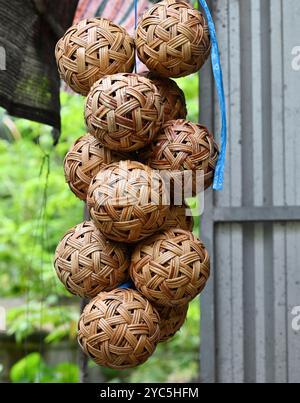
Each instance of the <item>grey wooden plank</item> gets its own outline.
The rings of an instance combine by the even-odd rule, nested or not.
[[[223,73],[224,88],[227,110],[227,117],[230,106],[230,74],[229,76],[230,68],[230,59],[229,54],[230,50],[229,35],[229,3],[233,0],[213,0],[213,10],[220,51],[220,56],[222,65]],[[230,159],[228,159],[225,167],[224,188],[222,192],[216,192],[214,197],[216,205],[225,206],[230,206]],[[214,112],[215,117],[214,132],[216,138],[219,142],[219,136],[221,125],[220,109],[218,103],[218,97],[215,89],[214,102]],[[228,149],[227,154],[228,156]]]
[[[273,193],[273,202],[275,206],[283,206],[285,203],[285,181],[284,128],[283,63],[282,56],[283,52],[282,33],[282,0],[273,0],[270,9],[270,19],[271,31],[270,35],[271,53],[271,72],[272,84],[271,88],[272,118],[272,142],[273,164],[272,171]],[[269,329],[267,341],[269,342],[268,347],[270,351],[268,365],[269,380],[274,382],[287,381],[286,353],[287,337],[286,330],[283,326],[285,316],[286,294],[286,275],[285,226],[275,223],[273,226],[273,265],[274,269],[273,280],[274,284],[273,289],[273,308],[269,310],[269,314],[273,320],[273,326]]]
[[[244,351],[243,347],[244,337],[243,297],[243,282],[244,278],[243,273],[243,259],[242,236],[242,226],[239,224],[231,224],[230,228],[231,234],[231,289],[232,301],[231,305],[232,347],[232,378],[234,383],[240,383],[244,381],[244,368],[246,364],[244,361]],[[218,270],[222,270],[221,266]]]
[[[263,140],[262,123],[263,119],[262,112],[262,86],[266,82],[262,83],[263,78],[261,74],[261,55],[262,51],[261,46],[261,13],[260,0],[251,0],[251,47],[249,51],[251,52],[251,78],[249,81],[252,88],[251,94],[252,96],[251,102],[252,110],[251,109],[252,122],[251,126],[252,130],[253,163],[252,170],[248,172],[248,176],[253,175],[253,204],[260,207],[263,203],[263,146],[262,148]]]
[[[230,206],[241,206],[242,202],[242,142],[241,107],[241,81],[240,38],[240,26],[239,22],[240,18],[239,9],[239,0],[231,0],[229,3],[229,60],[230,65],[229,74],[229,98],[228,121],[228,158],[227,160],[229,172]],[[222,193],[219,197],[223,197]]]
[[[299,241],[300,243],[300,224],[292,223],[287,226],[287,288],[288,294],[287,298],[286,315],[287,319],[286,324],[288,336],[288,382],[293,383],[300,383],[300,332],[292,328],[292,323],[290,314],[293,308],[300,305],[300,272],[299,268],[300,254]]]
[[[282,0],[273,0],[270,9],[270,22],[271,26],[270,35],[271,59],[271,96],[272,126],[272,140],[270,145],[272,149],[273,159],[272,172],[273,194],[273,202],[275,206],[283,206],[285,198],[284,178],[285,174],[284,155],[284,122],[283,77],[283,67],[282,54],[283,50],[281,24],[282,26]]]
[[[209,214],[204,214],[201,223],[201,237],[207,249],[210,256],[211,272],[209,280],[205,288],[200,297],[201,309],[201,325],[200,327],[201,331],[200,354],[200,377],[202,382],[211,383],[215,381],[216,377],[216,353],[215,310],[215,268],[216,266],[214,258],[214,224]],[[212,191],[206,193],[205,200],[206,205],[208,204],[212,204]]]
[[[274,260],[273,259],[274,268],[274,337],[273,341],[274,345],[274,356],[273,358],[274,374],[273,382],[287,382],[287,331],[285,322],[286,320],[286,276],[285,245],[283,245],[283,239],[285,239],[285,229],[279,224],[274,224],[273,229],[273,240]]]
[[[299,137],[299,118],[300,108],[299,73],[294,71],[291,66],[291,62],[292,58],[291,53],[292,49],[295,45],[296,38],[299,38],[300,33],[299,14],[300,3],[296,0],[288,0],[290,2],[282,4],[283,26],[283,47],[282,51],[283,63],[283,76],[284,114],[284,137],[285,141],[284,145],[285,161],[285,179],[286,201],[287,205],[296,205],[296,188],[300,184],[296,182],[296,160],[299,156],[296,149],[296,138]]]
[[[201,325],[200,330],[201,334],[200,351],[200,377],[202,382],[209,383],[214,382],[216,378],[215,367],[216,369],[215,316],[215,274],[214,251],[214,225],[211,212],[213,208],[213,192],[210,190],[205,192],[205,197],[204,214],[201,220],[201,232],[200,236],[208,250],[211,261],[211,273],[210,278],[200,298],[201,310]],[[208,126],[211,131],[214,132],[214,86],[211,67],[211,63],[209,61],[201,70],[200,74],[199,97],[199,116],[200,122]],[[211,0],[207,4],[211,9]]]
[[[255,381],[259,383],[264,383],[266,380],[266,368],[265,364],[266,358],[266,343],[265,326],[266,322],[265,309],[265,277],[264,256],[265,252],[264,247],[264,227],[262,223],[257,223],[254,228],[254,270],[255,284],[254,288],[255,308],[255,348],[254,352],[255,356]]]
[[[219,222],[270,222],[274,221],[276,222],[299,221],[300,219],[300,206],[289,206],[289,208],[283,207],[267,207],[263,206],[261,207],[257,206],[255,207],[250,206],[246,207],[223,207],[215,208],[212,212],[214,221]]]
[[[230,174],[229,185],[231,206],[241,206],[242,200],[242,153],[241,100],[241,84],[240,69],[241,65],[240,56],[240,30],[239,0],[231,0],[229,3],[229,61],[230,65],[229,74],[229,109],[228,113],[229,121],[229,132],[228,159]],[[244,328],[243,305],[243,273],[242,226],[239,224],[235,224],[230,227],[231,271],[231,310],[232,358],[232,378],[234,383],[239,383],[244,381],[244,362],[243,339]]]
[[[262,89],[267,83],[266,78],[262,74],[262,55],[267,50],[262,48],[262,28],[265,22],[262,18],[261,0],[251,0],[251,27],[252,49],[252,117],[253,139],[253,200],[254,206],[262,206],[264,202],[264,181],[263,168],[264,164],[263,135],[263,122],[265,117],[262,114]],[[257,223],[254,227],[254,297],[255,314],[254,328],[255,340],[255,382],[265,382],[266,377],[265,368],[266,349],[265,338],[265,309],[264,311],[265,300],[264,253],[264,229],[263,224]],[[265,109],[271,106],[265,105]]]
[[[232,265],[231,242],[231,225],[226,225],[221,227],[216,227],[216,247],[219,251],[215,258],[215,268],[216,304],[220,307],[216,312],[216,332],[217,354],[217,380],[221,382],[233,382],[232,365],[233,346],[231,342],[233,321],[232,314],[232,276],[231,269]],[[229,13],[230,1],[218,0],[214,2],[214,14],[219,42],[221,60],[223,71],[223,77],[228,119],[230,112],[230,41],[230,30]],[[228,157],[228,152],[230,148],[227,152],[227,161],[225,169],[225,173],[224,188],[222,192],[216,192],[215,196],[215,206],[230,206],[231,188],[231,161]],[[215,132],[218,136],[220,132],[221,122],[217,96],[215,91],[215,120]],[[229,129],[231,123],[229,118]]]
[[[288,3],[284,2],[282,10],[283,16],[283,49],[284,71],[284,103],[285,154],[286,166],[285,174],[286,188],[286,201],[288,205],[300,205],[300,192],[299,187],[300,173],[299,169],[300,165],[299,161],[300,145],[299,135],[300,119],[300,76],[298,71],[295,71],[291,68],[292,50],[300,36],[300,2],[296,0],[290,0]],[[298,223],[287,225],[286,251],[287,305],[286,309],[290,310],[293,304],[299,305],[300,278],[299,261],[299,237],[300,227]],[[299,336],[292,331],[290,323],[287,323],[288,335],[288,382],[300,382],[300,343]],[[288,312],[285,313],[289,317]]]
[[[232,340],[232,292],[231,294],[232,278],[230,270],[232,261],[231,258],[230,240],[231,226],[230,224],[216,226],[216,249],[218,252],[215,256],[215,271],[216,299],[215,299],[217,308],[215,312],[216,318],[216,325],[217,357],[216,363],[217,375],[217,381],[224,383],[233,383],[232,362],[233,347]]]

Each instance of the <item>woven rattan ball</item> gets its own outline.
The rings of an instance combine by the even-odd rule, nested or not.
[[[166,216],[168,212],[169,208],[164,201],[165,191],[164,184],[159,175],[150,168],[140,163],[133,161],[121,161],[117,163],[110,164],[107,168],[100,171],[93,179],[88,191],[87,201],[91,216],[95,224],[107,238],[121,242],[130,243],[142,240],[162,228],[166,221]]]
[[[196,175],[197,171],[201,171],[201,177],[204,182],[203,184],[205,189],[211,186],[218,157],[218,147],[213,138],[206,127],[186,120],[173,120],[165,123],[162,130],[146,153],[143,157],[153,169],[170,171],[172,177],[182,181],[183,177],[179,171],[190,171],[191,175],[191,181],[192,193],[195,194],[202,190]]]
[[[188,207],[184,205],[182,206],[170,206],[170,208],[166,218],[166,223],[164,227],[164,229],[175,228],[191,231],[193,230],[193,226],[194,224],[192,215],[188,215]]]
[[[170,229],[154,236],[140,243],[133,252],[130,269],[130,275],[137,289],[150,301],[159,306],[179,306],[187,303],[203,290],[210,273],[210,264],[208,254],[204,246],[191,232],[178,229]]]
[[[90,302],[85,308],[80,318],[78,326],[78,340],[84,352],[99,365],[116,369],[122,369],[134,367],[146,361],[153,353],[160,338],[159,317],[158,313],[147,300],[136,291],[128,289],[116,289],[110,292],[105,292],[101,293]]]
[[[176,307],[158,307],[157,310],[160,316],[160,342],[169,340],[170,338],[174,336],[177,331],[181,328],[185,321],[188,309],[188,304]]]
[[[158,3],[144,13],[143,17],[138,25],[136,35],[136,46],[139,59],[147,66],[149,70],[157,73],[163,77],[181,77],[194,73],[200,69],[209,56],[210,52],[211,44],[209,32],[207,24],[202,14],[184,1],[166,0]]]
[[[90,18],[81,21],[77,24],[70,27],[62,38],[57,43],[55,52],[59,72],[61,77],[74,91],[83,95],[87,95],[92,85],[99,79],[105,75],[121,72],[132,72],[134,64],[134,41],[127,33],[125,29],[118,25],[104,18]]]
[[[153,73],[149,72],[144,75],[150,79],[157,88],[162,98],[163,107],[164,115],[164,121],[174,120],[179,119],[185,119],[187,115],[187,111],[185,97],[184,92],[180,88],[175,81],[167,78],[160,77]]]
[[[161,97],[157,89],[149,79],[135,74],[124,73],[104,77],[95,83],[87,97],[85,111],[85,115],[86,123],[90,133],[99,139],[103,145],[113,150],[134,151],[141,148],[152,141],[160,128],[163,120],[163,110]]]
[[[65,286],[67,290],[73,294],[90,298],[96,296],[99,292],[104,290],[109,291],[128,279],[129,258],[126,248],[113,242],[108,241],[104,237],[91,221],[86,221],[68,230],[58,245],[56,250],[54,263],[55,269],[59,279]]]
[[[100,141],[90,134],[87,134],[76,141],[72,146],[66,156],[64,162],[64,167],[65,177],[68,184],[73,193],[82,200],[86,200],[87,192],[89,186],[92,179],[101,169],[106,167],[110,163],[128,159],[128,155],[114,151],[102,146]]]

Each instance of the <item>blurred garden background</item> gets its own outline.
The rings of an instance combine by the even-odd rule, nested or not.
[[[6,312],[6,329],[0,332],[0,382],[79,382],[78,350],[76,336],[80,305],[80,299],[69,295],[57,279],[53,266],[53,256],[57,244],[67,229],[83,220],[83,203],[70,192],[64,178],[63,167],[63,159],[71,144],[85,132],[83,113],[84,98],[61,91],[61,101],[62,131],[59,144],[54,148],[50,127],[30,121],[11,117],[4,110],[0,109],[0,301],[1,312]],[[171,341],[159,345],[154,355],[143,365],[133,370],[117,371],[100,368],[89,362],[90,381],[99,382],[187,382],[199,379],[200,311],[199,298],[190,303],[186,324]],[[188,118],[198,122],[198,75],[176,80],[185,93],[189,114]],[[199,221],[195,219],[195,234],[199,234]]]

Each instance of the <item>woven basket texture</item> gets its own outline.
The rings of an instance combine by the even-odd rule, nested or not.
[[[182,206],[170,206],[170,208],[166,218],[166,223],[164,227],[164,230],[171,228],[184,229],[182,230],[192,231],[193,229],[194,223],[192,215],[187,215],[188,206],[184,205]]]
[[[176,307],[156,307],[160,317],[160,342],[166,341],[175,335],[177,331],[181,328],[185,321],[188,309],[188,304]]]
[[[198,10],[194,9],[188,4],[182,1],[167,0],[158,3],[145,12],[137,27],[135,42],[139,59],[152,71],[163,77],[180,77],[189,75],[198,71],[209,57],[211,46],[210,36],[208,26],[202,14]]]
[[[156,74],[148,72],[144,75],[151,80],[158,90],[162,98],[163,109],[164,115],[164,123],[170,120],[185,119],[187,115],[186,101],[184,93],[177,84],[176,82],[168,78],[161,77]]]
[[[205,126],[184,120],[170,121],[165,123],[162,130],[157,137],[155,141],[144,153],[140,158],[144,160],[154,169],[159,170],[167,170],[171,172],[171,177],[181,182],[183,179],[182,171],[190,171],[196,174],[191,176],[192,180],[191,186],[191,190],[194,195],[201,189],[201,183],[197,185],[196,171],[202,171],[203,175],[203,184],[205,189],[211,186],[213,181],[214,173],[219,153],[218,147],[213,137]]]
[[[87,201],[91,216],[95,224],[106,237],[113,240],[121,242],[130,243],[139,241],[151,235],[162,228],[166,221],[166,216],[170,207],[166,205],[165,198],[165,187],[160,175],[148,167],[135,161],[120,161],[122,162],[110,164],[106,169],[100,171],[99,173],[92,181],[88,192]]]
[[[159,306],[178,306],[186,304],[202,291],[208,279],[210,271],[210,264],[208,254],[202,242],[197,239],[191,232],[178,229],[170,229],[154,236],[140,243],[133,252],[131,260],[130,273],[132,279],[137,289],[150,301]]]
[[[102,77],[106,75],[122,72],[132,72],[134,65],[134,41],[128,34],[124,28],[104,18],[90,18],[83,20],[69,28],[65,34],[58,42],[56,46],[55,53],[60,77],[76,92],[86,96],[94,83]]]
[[[82,200],[86,200],[88,188],[92,179],[100,170],[110,164],[110,163],[128,159],[129,155],[111,150],[106,147],[103,147],[100,141],[90,134],[81,137],[74,143],[65,157],[64,162],[64,171],[66,180],[71,190],[76,196]]]
[[[65,286],[67,290],[73,294],[89,298],[96,296],[99,292],[104,290],[109,291],[116,287],[128,279],[129,254],[127,250],[124,246],[108,241],[104,237],[91,221],[86,221],[68,230],[58,245],[55,253],[54,266],[59,279]]]
[[[116,289],[110,292],[101,293],[90,302],[85,308],[80,318],[78,326],[78,341],[85,353],[99,365],[115,369],[123,369],[133,367],[143,363],[152,355],[160,338],[159,315],[149,302],[136,291],[128,289]]]
[[[162,99],[157,89],[151,81],[145,77],[135,74],[127,74],[123,73],[106,76],[95,83],[87,97],[85,109],[85,119],[89,132],[99,139],[103,145],[111,149],[128,152],[137,150],[152,142],[160,129],[163,121],[163,110]]]

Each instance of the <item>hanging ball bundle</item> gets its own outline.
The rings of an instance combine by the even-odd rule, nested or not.
[[[160,342],[166,341],[173,337],[177,331],[181,328],[185,321],[188,309],[188,304],[176,307],[156,307],[160,317]]]
[[[154,73],[149,72],[144,75],[151,80],[151,81],[156,87],[162,98],[163,111],[164,115],[164,122],[171,120],[178,119],[185,119],[187,115],[187,111],[185,97],[183,92],[180,88],[175,81],[167,78],[163,78]]]
[[[91,221],[86,221],[68,230],[58,245],[55,254],[54,265],[58,277],[65,286],[67,290],[73,294],[83,297],[91,298],[97,295],[101,291],[107,291],[111,290],[128,279],[129,256],[125,247],[106,240],[100,232]]]
[[[64,171],[66,180],[72,192],[82,200],[86,200],[87,192],[88,188],[93,177],[103,168],[104,168],[111,163],[123,160],[128,158],[128,156],[118,152],[111,150],[106,147],[102,146],[101,142],[93,136],[89,134],[81,137],[74,143],[65,157],[64,162]]]
[[[88,191],[87,201],[91,216],[95,224],[106,237],[115,241],[129,243],[139,241],[151,235],[163,227],[166,222],[166,216],[168,212],[168,207],[164,201],[165,193],[165,187],[160,175],[148,167],[140,163],[133,161],[119,161],[121,162],[111,164],[99,172],[92,181]]]
[[[202,171],[204,184],[205,189],[211,186],[218,157],[219,151],[216,143],[206,127],[186,120],[176,120],[164,123],[162,130],[153,143],[151,147],[146,153],[147,155],[143,157],[153,169],[162,170],[166,170],[170,172],[174,172],[173,178],[178,177],[181,186],[182,176],[178,171],[189,171],[193,173],[191,186],[193,195],[197,193],[201,186],[197,182],[196,171]]]
[[[124,151],[128,152],[138,150],[151,142],[160,129],[163,119],[163,114],[162,99],[155,85],[147,78],[134,74],[116,74],[104,77],[95,83],[87,97],[85,111],[85,116],[86,122],[89,132],[99,139],[103,145],[111,149]]]
[[[210,259],[204,244],[193,235],[193,219],[183,199],[204,189],[198,185],[208,188],[212,183],[219,152],[213,137],[206,127],[186,120],[187,111],[184,93],[170,77],[182,77],[198,71],[210,54],[211,42],[207,24],[202,14],[183,1],[165,0],[156,4],[144,14],[137,27],[135,43],[123,28],[103,18],[86,19],[71,27],[56,45],[56,58],[60,75],[74,91],[86,96],[84,115],[88,133],[73,144],[64,160],[65,178],[72,192],[80,199],[86,202],[91,221],[85,221],[66,232],[56,249],[54,264],[58,278],[71,293],[91,300],[83,310],[78,325],[78,342],[85,353],[99,365],[115,369],[126,369],[143,363],[151,356],[159,342],[169,340],[185,322],[189,302],[203,290],[210,275]],[[134,47],[141,61],[145,63],[149,71],[142,74],[132,73],[135,59]]]
[[[92,18],[83,20],[69,28],[63,37],[58,41],[55,51],[58,69],[61,77],[74,91],[83,95],[87,95],[91,87],[97,80],[106,75],[121,72],[132,72],[134,65],[134,41],[128,34],[124,28],[104,18]]]
[[[207,24],[201,12],[193,8],[184,1],[166,0],[158,3],[148,10],[144,14],[138,25],[136,33],[136,46],[139,59],[152,71],[163,77],[180,77],[189,75],[198,71],[209,57],[211,46],[210,36]]]
[[[179,229],[171,229],[153,236],[137,246],[132,255],[130,270],[131,277],[137,289],[150,301],[159,306],[167,306],[172,307],[186,304],[198,295],[204,288],[210,273],[210,263],[208,254],[203,244],[190,232]]]
[[[78,339],[79,343],[88,356],[94,360],[97,364],[115,369],[122,369],[134,367],[146,361],[153,353],[160,338],[159,315],[149,302],[136,291],[128,289],[116,289],[110,292],[105,292],[101,293],[90,302],[85,308],[80,318],[78,328]]]

